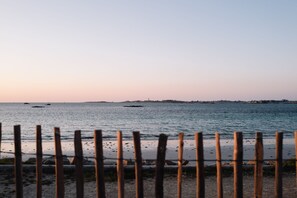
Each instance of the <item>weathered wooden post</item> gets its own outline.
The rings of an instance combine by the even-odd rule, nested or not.
[[[203,141],[203,136],[202,132],[198,132],[200,133],[195,133],[196,151],[196,159],[197,161],[196,166],[196,170],[197,188],[196,197],[199,198],[204,198],[205,196],[205,189],[204,170],[204,160]]]
[[[283,133],[281,132],[276,132],[276,155],[275,172],[275,197],[280,198],[282,198],[282,162],[283,158],[282,154],[283,146]]]
[[[135,180],[136,186],[136,198],[142,198],[144,197],[143,190],[143,185],[142,168],[142,162],[141,147],[140,138],[140,134],[137,130],[136,132],[133,132],[134,147],[135,151],[135,176],[136,182]]]
[[[95,166],[96,178],[96,182],[97,198],[105,198],[105,189],[104,174],[104,170],[103,151],[103,145],[102,134],[102,130],[95,130],[94,132],[95,150]]]
[[[166,154],[167,136],[164,134],[160,134],[159,138],[157,154],[156,170],[155,185],[155,197],[158,198],[162,198],[164,197],[163,186],[164,173],[164,169]]]
[[[223,190],[222,175],[221,154],[220,139],[220,135],[217,131],[215,134],[216,144],[216,160],[217,176],[217,197],[219,198],[223,198]]]
[[[234,198],[242,198],[243,196],[243,177],[242,170],[243,152],[243,137],[241,132],[235,132],[234,135]]]
[[[42,196],[42,160],[43,156],[42,145],[42,138],[41,127],[42,126],[38,125],[36,127],[36,190],[37,198],[41,198]]]
[[[61,146],[61,142],[60,129],[57,127],[55,127],[54,130],[55,149],[55,164],[56,182],[56,198],[64,198],[64,180],[63,163],[63,158]]]
[[[257,132],[256,135],[255,153],[255,157],[254,174],[254,198],[262,198],[263,184],[263,142],[262,133]]]
[[[179,140],[178,157],[178,182],[177,180],[178,196],[176,197],[181,198],[182,196],[182,173],[183,157],[183,149],[184,143],[183,139],[184,137],[184,133],[179,133]]]
[[[296,163],[295,161],[296,169],[295,173],[296,175],[296,197],[297,195],[297,131],[295,131],[294,135],[295,133],[295,149]]]
[[[0,159],[1,157],[1,149],[2,135],[2,123],[0,121]]]
[[[84,186],[83,167],[83,152],[81,138],[81,131],[76,129],[74,139],[75,152],[75,156],[74,160],[75,164],[76,182],[76,192],[77,198],[83,198],[84,196]]]
[[[118,198],[124,198],[124,176],[123,159],[123,154],[122,137],[122,133],[123,132],[119,131],[117,133],[117,141],[118,145],[117,156],[117,168],[118,186]]]
[[[21,142],[21,126],[19,125],[15,125],[14,128],[14,135],[15,153],[15,158],[14,162],[15,172],[16,192],[16,197],[18,198],[22,198],[23,196],[23,178],[22,165],[22,161]]]

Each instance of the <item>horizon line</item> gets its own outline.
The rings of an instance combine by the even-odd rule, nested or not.
[[[178,102],[191,103],[198,102],[196,103],[202,102],[200,103],[207,102],[266,102],[297,102],[297,98],[296,100],[282,99],[262,99],[242,100],[238,99],[234,100],[227,99],[211,100],[184,100],[172,99],[152,100],[148,99],[146,100],[129,100],[115,101],[101,100],[95,101],[97,100],[83,101],[8,101],[0,101],[0,103],[116,103],[135,102]]]

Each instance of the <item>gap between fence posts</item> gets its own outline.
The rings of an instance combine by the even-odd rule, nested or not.
[[[262,198],[263,184],[263,142],[262,133],[258,132],[256,134],[255,152],[255,156],[254,175],[254,198]]]
[[[158,198],[163,198],[164,196],[163,187],[164,173],[164,169],[166,154],[167,137],[168,136],[164,134],[160,134],[158,143],[157,156],[156,167],[155,186],[155,197]]]
[[[234,132],[234,173],[234,198],[242,198],[243,196],[243,176],[242,171],[243,153],[243,139],[242,132]]]
[[[216,160],[217,176],[217,197],[219,198],[223,198],[223,190],[222,175],[221,154],[220,139],[220,135],[217,131],[215,134],[216,144]]]
[[[124,176],[123,159],[123,154],[122,137],[122,133],[123,132],[119,131],[117,133],[117,141],[118,145],[117,156],[117,168],[118,186],[118,198],[124,198]]]
[[[23,196],[23,177],[22,166],[22,162],[21,143],[21,126],[19,125],[15,125],[14,128],[14,135],[15,153],[15,161],[14,159],[15,173],[16,191],[16,198],[22,198]]]
[[[75,132],[74,141],[75,157],[74,158],[75,166],[76,184],[76,192],[77,198],[83,198],[84,196],[84,186],[83,167],[83,152],[81,138],[81,132],[80,130],[76,130]]]
[[[205,190],[204,171],[204,160],[203,141],[203,136],[202,132],[198,132],[200,133],[195,133],[196,151],[196,161],[197,159],[196,166],[196,182],[197,187],[196,192],[196,197],[199,198],[204,198],[205,196]]]
[[[142,168],[142,162],[141,147],[140,138],[140,134],[138,131],[134,131],[136,132],[133,132],[133,136],[135,153],[135,180],[136,188],[136,198],[142,198],[144,197],[143,192],[143,185]]]
[[[97,198],[105,198],[105,189],[104,174],[104,170],[103,151],[103,145],[102,134],[102,130],[95,130],[94,133],[95,151],[95,163],[96,181],[96,192]]]
[[[178,196],[176,197],[181,198],[182,196],[182,172],[183,156],[183,149],[184,143],[183,139],[184,137],[184,133],[179,133],[178,137],[179,139],[178,156],[178,179],[177,177]]]
[[[283,158],[282,154],[283,146],[283,133],[281,132],[276,132],[276,154],[275,171],[275,197],[280,198],[282,198],[282,162]]]
[[[55,164],[56,182],[56,197],[59,198],[64,198],[64,181],[63,162],[63,156],[62,154],[61,143],[60,128],[56,127],[54,129],[55,151]]]
[[[38,125],[36,127],[36,194],[37,198],[41,198],[42,196],[42,160],[43,156],[42,147],[42,138],[41,127],[42,126]]]

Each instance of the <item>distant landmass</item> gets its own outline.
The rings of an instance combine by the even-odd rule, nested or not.
[[[187,101],[177,100],[173,100],[169,99],[171,100],[140,100],[128,101],[116,102],[117,103],[196,103],[207,104],[226,103],[238,103],[257,104],[297,104],[297,101],[292,101],[284,99],[282,100],[258,100],[244,101],[238,100],[234,101],[230,100],[226,100],[208,101],[198,101],[200,100],[194,101]],[[92,101],[88,102],[85,103],[114,103],[114,102],[102,101]]]

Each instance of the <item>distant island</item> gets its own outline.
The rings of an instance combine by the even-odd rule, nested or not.
[[[284,99],[280,100],[258,100],[244,101],[238,100],[234,101],[230,100],[226,100],[208,101],[198,101],[200,100],[194,101],[190,101],[174,100],[168,99],[170,100],[141,100],[127,101],[117,102],[99,101],[95,101],[85,102],[88,103],[195,103],[208,104],[227,103],[237,103],[256,104],[297,104],[297,101],[292,101]],[[137,106],[138,108],[138,105],[128,105],[129,107],[132,106]]]

